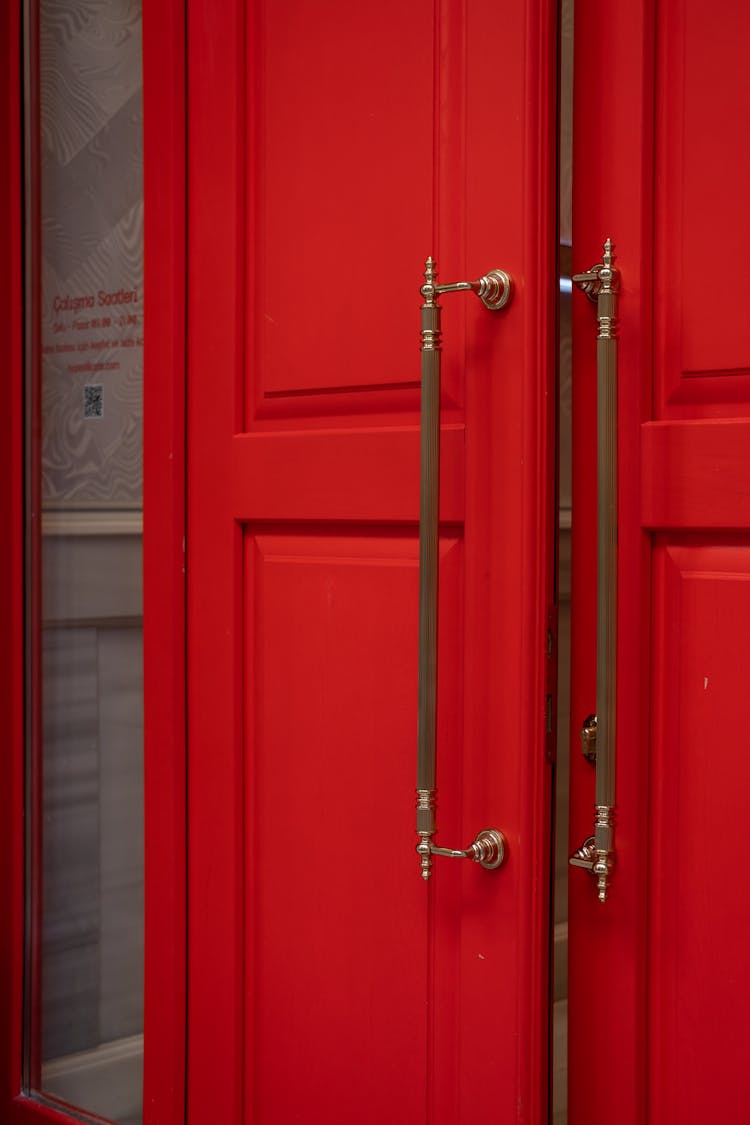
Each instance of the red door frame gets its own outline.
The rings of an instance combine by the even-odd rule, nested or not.
[[[143,5],[145,324],[144,373],[144,532],[145,852],[145,906],[144,1125],[172,1125],[185,1119],[187,890],[186,756],[185,455],[186,209],[185,3],[180,0]]]
[[[145,850],[145,998],[144,1125],[176,1125],[185,1115],[186,906],[185,617],[184,579],[185,351],[185,4],[171,0],[148,8],[143,19],[145,241],[144,510]],[[4,410],[0,414],[0,522],[6,539],[0,557],[0,710],[3,726],[0,796],[0,1000],[0,1116],[13,1124],[45,1120],[63,1123],[71,1119],[22,1095],[24,936],[24,397],[22,4],[5,4],[0,22],[0,143],[7,162],[0,180],[0,210],[5,251],[0,260],[0,357],[7,380]]]

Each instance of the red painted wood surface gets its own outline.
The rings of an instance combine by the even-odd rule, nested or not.
[[[750,620],[750,540],[746,527],[742,536],[667,534],[656,536],[654,555],[654,726],[650,824],[654,851],[650,887],[649,961],[651,972],[649,995],[649,1121],[698,1123],[713,1114],[728,1120],[742,1118],[746,1101],[746,1060],[750,1034],[745,1013],[750,984],[747,950],[750,939],[750,901],[731,861],[716,863],[715,840],[728,857],[738,854],[744,842],[748,783],[747,738],[750,721],[750,697],[747,690],[746,638]],[[730,737],[716,738],[724,730]]]
[[[377,13],[335,0],[279,7],[257,4],[191,5],[188,32],[188,467],[189,935],[188,1120],[275,1123],[518,1121],[541,1122],[546,1112],[549,770],[545,755],[546,630],[553,589],[554,151],[554,11],[549,3],[383,4]],[[517,278],[516,302],[497,318],[463,296],[445,300],[439,734],[440,837],[463,847],[481,827],[496,822],[510,838],[508,867],[491,875],[467,864],[437,861],[432,887],[422,885],[414,852],[418,510],[418,292],[425,256],[434,252],[446,282],[502,265]]]
[[[750,525],[750,419],[707,419],[649,422],[642,428],[641,489],[641,520],[644,527],[659,528],[723,528],[729,530]]]
[[[715,863],[714,839],[732,855],[742,844],[738,803],[750,784],[744,751],[748,556],[747,431],[750,408],[750,337],[739,291],[727,292],[698,276],[710,261],[747,241],[750,164],[738,137],[745,129],[748,96],[741,58],[750,30],[746,6],[731,2],[718,15],[696,2],[630,5],[627,12],[582,1],[576,5],[575,270],[596,259],[604,236],[615,239],[622,276],[619,407],[619,622],[617,863],[610,902],[600,907],[585,874],[572,872],[570,892],[570,1120],[580,1125],[606,1120],[616,1125],[695,1125],[717,1116],[738,1121],[746,1100],[742,1062],[750,1042],[743,1015],[750,990],[743,952],[750,941],[750,919],[731,864]],[[572,734],[593,707],[595,559],[592,315],[581,297],[574,314],[575,449]],[[571,769],[573,847],[589,831],[594,771],[575,754]],[[732,732],[725,748],[718,732]]]
[[[144,95],[144,505],[143,522],[145,893],[144,1032],[143,1125],[179,1125],[185,1116],[186,1016],[186,869],[185,526],[185,207],[185,6],[172,2],[144,6],[142,31]]]
[[[569,1018],[568,1037],[569,1121],[583,1125],[605,1120],[621,1125],[644,1122],[645,984],[646,980],[645,921],[647,757],[638,750],[648,745],[649,589],[648,542],[639,525],[638,437],[651,394],[651,154],[645,125],[653,114],[652,71],[653,30],[647,5],[608,8],[583,0],[577,4],[574,85],[574,122],[573,269],[578,273],[600,257],[604,237],[613,237],[621,275],[619,366],[619,501],[618,728],[616,865],[609,902],[600,905],[588,874],[571,868],[569,883]],[[595,708],[596,612],[596,333],[594,309],[582,294],[573,294],[573,472],[570,831],[571,852],[593,831],[594,770],[576,750],[583,721]]]
[[[349,520],[413,522],[419,505],[419,450],[413,426],[310,431],[267,434],[238,434],[233,440],[232,463],[233,506],[238,518],[274,519],[281,508],[288,519]],[[446,523],[460,522],[464,520],[465,502],[464,458],[465,430],[461,423],[443,426],[441,437],[441,472],[444,479],[440,497],[440,516]]]

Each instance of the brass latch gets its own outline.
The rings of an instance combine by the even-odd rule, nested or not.
[[[582,754],[590,763],[595,763],[597,758],[597,715],[591,714],[585,719],[580,732]]]

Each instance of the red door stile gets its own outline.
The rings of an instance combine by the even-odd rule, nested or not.
[[[185,71],[186,33],[184,3],[172,0],[143,7],[144,149],[144,503],[143,528],[145,906],[143,1125],[180,1125],[185,1119],[187,863],[186,796],[185,505],[186,200],[185,189],[186,139]]]
[[[605,11],[584,0],[576,6],[574,124],[573,271],[582,272],[600,257],[604,238],[612,237],[621,274],[618,408],[619,466],[617,758],[616,866],[608,903],[601,905],[586,873],[571,868],[569,886],[569,1120],[581,1125],[604,1119],[618,1125],[644,1122],[645,1071],[646,906],[643,891],[648,870],[643,843],[647,812],[646,748],[649,730],[650,559],[647,538],[639,527],[639,484],[632,471],[640,445],[640,425],[647,416],[651,373],[651,146],[653,19],[647,3]],[[596,349],[593,309],[582,294],[574,293],[573,469],[571,715],[571,853],[592,830],[594,798],[594,770],[577,750],[582,722],[596,707]],[[606,1042],[592,1060],[592,1036],[597,1038],[606,1012]],[[617,51],[602,51],[603,42],[617,42]]]
[[[236,429],[242,401],[239,361],[245,336],[242,303],[245,260],[240,214],[243,186],[242,163],[244,4],[224,4],[221,20],[214,20],[211,5],[192,4],[188,11],[187,60],[188,153],[187,442],[189,451],[187,524],[188,608],[188,919],[188,958],[187,1121],[194,1125],[208,1119],[242,1122],[242,1010],[244,998],[242,900],[241,811],[243,778],[238,719],[241,709],[240,635],[233,614],[240,577],[241,531],[233,520],[229,500],[231,477],[229,442],[215,439]],[[206,458],[214,471],[194,480],[190,465],[195,457]],[[212,636],[201,642],[196,621],[196,607],[212,624]],[[214,556],[228,560],[222,575],[215,574]],[[200,692],[211,702],[196,713],[194,702]],[[206,215],[207,222],[196,222],[196,215]]]
[[[188,580],[189,918],[188,1119],[193,1122],[405,1122],[542,1121],[546,1110],[549,770],[545,753],[546,631],[552,584],[554,261],[554,14],[549,3],[381,5],[378,22],[350,3],[296,3],[285,13],[260,2],[226,5],[220,22],[207,1],[190,5],[188,37]],[[510,860],[496,878],[464,862],[438,861],[430,888],[423,886],[414,849],[419,428],[418,292],[425,256],[433,252],[444,282],[500,266],[517,278],[516,300],[503,321],[462,300],[445,300],[442,422],[438,753],[441,841],[463,841],[495,820],[509,838]]]

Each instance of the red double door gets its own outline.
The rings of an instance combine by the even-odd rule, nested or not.
[[[188,1120],[269,1124],[543,1122],[547,1102],[551,708],[554,690],[556,182],[555,6],[538,0],[380,3],[225,4],[188,5],[188,623],[189,831]],[[741,264],[748,239],[745,51],[750,25],[739,2],[710,10],[696,0],[576,6],[575,269],[597,260],[604,237],[613,238],[622,279],[620,340],[617,858],[609,901],[602,907],[585,872],[571,874],[570,1123],[685,1124],[743,1115],[750,918],[744,886],[744,803],[749,781],[746,635],[750,626],[750,351]],[[494,315],[464,294],[445,296],[442,412],[438,726],[439,843],[461,848],[489,824],[506,834],[509,860],[498,872],[438,857],[429,887],[419,877],[414,834],[417,657],[419,418],[418,291],[428,253],[447,283],[502,267],[516,280],[512,306]],[[576,297],[573,729],[595,708],[595,351],[590,307]],[[571,846],[591,832],[594,773],[573,752]]]

